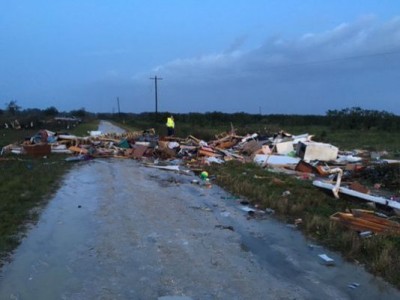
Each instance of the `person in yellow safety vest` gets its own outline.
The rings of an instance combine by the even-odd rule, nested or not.
[[[171,116],[167,118],[167,124],[166,122],[167,130],[167,135],[170,136],[174,135],[174,131],[175,125],[174,118],[171,114]]]

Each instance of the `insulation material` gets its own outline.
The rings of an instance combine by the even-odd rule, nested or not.
[[[299,142],[297,149],[297,155],[305,161],[319,160],[320,161],[333,161],[337,159],[339,149],[332,145],[323,143],[309,142]]]

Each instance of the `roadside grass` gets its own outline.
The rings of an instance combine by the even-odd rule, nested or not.
[[[26,130],[25,129],[21,130],[4,129],[0,129],[0,148],[9,144],[14,143],[21,142],[35,134],[38,130],[37,129],[33,130],[32,129]]]
[[[64,174],[71,168],[72,164],[65,162],[65,155],[59,154],[51,154],[45,158],[41,157],[33,157],[25,155],[9,155],[0,156],[0,248],[0,265],[12,250],[17,247],[28,225],[35,222],[40,212],[40,208],[45,206],[50,197],[50,195],[56,191]],[[0,147],[16,142],[21,142],[26,138],[35,134],[38,130],[22,130],[0,129]],[[82,135],[87,135],[87,131],[97,129],[97,121],[81,124],[70,131],[71,134]]]
[[[222,165],[212,166],[208,169],[209,173],[216,176],[216,183],[235,195],[244,197],[253,205],[263,210],[267,208],[273,209],[277,218],[289,224],[294,224],[301,219],[298,227],[307,237],[343,254],[348,260],[362,264],[373,274],[378,275],[400,288],[400,259],[400,236],[378,235],[367,238],[362,238],[355,232],[349,230],[340,224],[334,222],[329,219],[330,215],[338,211],[345,211],[354,208],[370,209],[365,203],[341,199],[337,199],[313,186],[310,181],[301,179],[286,175],[272,172],[262,169],[254,164],[243,164],[236,162],[230,162]]]
[[[35,221],[38,215],[38,210],[34,209],[40,205],[46,204],[43,197],[55,191],[58,186],[59,178],[70,168],[64,161],[65,155],[50,155],[47,159],[40,158],[7,156],[2,158],[9,159],[0,161],[0,192],[1,196],[0,207],[0,256],[2,257],[12,250],[18,245],[20,237],[18,233],[29,222]]]
[[[99,124],[99,120],[95,119],[82,123],[67,132],[79,136],[88,136],[88,132],[93,130],[97,130]]]
[[[338,147],[342,150],[346,150],[361,149],[373,151],[388,151],[393,157],[399,156],[400,152],[398,152],[400,149],[400,132],[395,131],[393,132],[372,129],[367,131],[351,130],[333,130],[325,131],[321,132],[325,141],[330,143]]]

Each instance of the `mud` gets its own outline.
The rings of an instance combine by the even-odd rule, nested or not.
[[[345,262],[337,255],[317,245],[312,245],[296,230],[276,221],[270,216],[263,219],[248,219],[248,214],[241,209],[240,199],[235,199],[216,186],[208,187],[191,184],[194,177],[145,167],[132,160],[118,160],[110,159],[79,163],[64,179],[63,184],[44,211],[37,225],[29,233],[15,253],[12,262],[3,267],[0,282],[0,299],[155,299],[166,296],[183,296],[198,299],[399,299],[400,293],[381,280],[370,275],[360,267]],[[335,265],[330,267],[323,265],[317,255],[325,253],[335,260]],[[349,287],[354,281],[358,286]]]

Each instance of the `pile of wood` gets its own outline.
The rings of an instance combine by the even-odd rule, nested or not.
[[[359,209],[352,209],[351,213],[337,212],[330,217],[331,220],[338,222],[351,229],[359,232],[368,231],[381,234],[393,234],[400,235],[400,223],[389,219],[385,216],[379,215],[372,211],[363,210]]]

